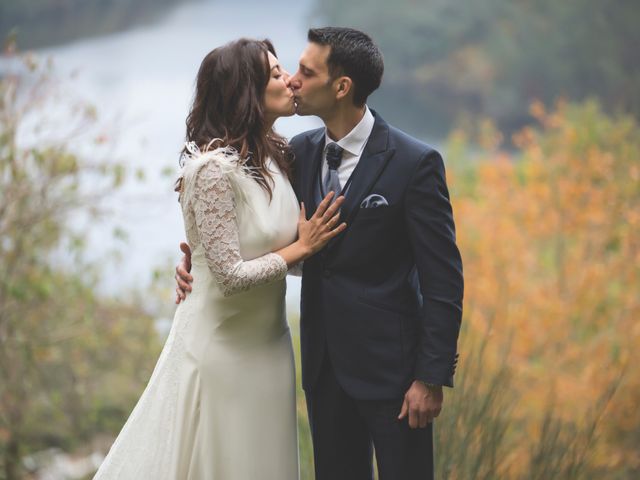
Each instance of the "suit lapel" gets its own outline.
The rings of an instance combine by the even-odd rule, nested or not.
[[[389,129],[387,124],[374,112],[375,118],[374,126],[364,150],[352,175],[351,185],[346,195],[345,201],[341,209],[341,222],[347,222],[347,229],[328,243],[327,248],[334,248],[347,233],[357,214],[362,201],[372,188],[389,161],[396,151],[388,148]]]
[[[395,150],[388,150],[388,135],[389,137],[388,125],[380,117],[376,115],[374,126],[368,141],[355,169],[352,175],[351,185],[346,195],[345,202],[342,207],[341,218],[345,221],[351,221],[357,213],[359,209],[359,205],[372,188],[375,182],[388,162],[395,152]]]
[[[306,138],[308,143],[305,156],[308,160],[305,162],[306,168],[303,178],[302,197],[306,207],[307,217],[313,214],[317,207],[315,191],[318,179],[317,177],[320,170],[320,163],[322,159],[322,153],[324,145],[324,129],[315,134]]]

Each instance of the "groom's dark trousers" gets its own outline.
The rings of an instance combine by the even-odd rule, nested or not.
[[[452,387],[457,357],[457,340],[461,321],[463,286],[461,258],[455,242],[455,229],[442,159],[438,152],[387,124],[374,111],[375,121],[373,130],[351,179],[341,211],[341,220],[347,222],[347,229],[317,254],[304,261],[301,300],[301,335],[303,387],[306,394],[314,448],[316,480],[370,480],[372,476],[372,446],[375,450],[381,480],[427,480],[433,478],[433,438],[431,425],[424,429],[410,429],[406,419],[398,420],[404,395],[414,380]],[[294,185],[310,216],[317,206],[325,135],[323,128],[297,135],[291,142],[296,159]],[[375,208],[364,208],[372,202],[362,202],[370,195],[385,199]]]
[[[372,447],[375,443],[375,448],[379,478],[384,480],[389,479],[423,480],[433,478],[433,452],[432,423],[423,429],[410,429],[406,420],[401,421],[397,419],[403,400],[358,400],[348,395],[338,382],[329,361],[326,357],[315,388],[306,394],[313,443],[316,480],[369,480],[373,479],[372,464]]]

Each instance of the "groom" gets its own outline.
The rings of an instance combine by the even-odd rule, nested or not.
[[[381,52],[367,35],[354,29],[329,27],[308,30],[308,45],[300,57],[299,68],[290,81],[295,93],[298,115],[318,115],[326,127],[303,133],[290,140],[296,159],[294,189],[310,215],[328,191],[342,192],[346,196],[340,219],[348,224],[347,230],[330,242],[324,250],[303,263],[301,310],[302,376],[311,427],[317,480],[370,480],[372,476],[372,452],[374,447],[380,480],[426,480],[434,477],[432,420],[441,412],[444,386],[452,387],[457,357],[457,341],[461,319],[463,290],[462,263],[455,241],[455,230],[442,158],[436,150],[387,124],[380,116],[365,105],[368,97],[380,84],[384,68]],[[178,275],[187,276],[184,260],[178,267]]]

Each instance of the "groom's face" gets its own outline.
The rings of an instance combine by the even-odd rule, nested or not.
[[[331,46],[309,43],[301,55],[297,72],[290,79],[295,96],[297,106],[296,113],[300,115],[316,115],[322,118],[326,118],[336,104],[336,97],[333,82],[330,76],[327,62]]]

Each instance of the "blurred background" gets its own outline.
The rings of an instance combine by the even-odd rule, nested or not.
[[[90,479],[145,387],[173,318],[173,270],[185,232],[173,186],[198,64],[209,50],[242,35],[273,40],[284,67],[294,73],[310,26],[341,25],[364,29],[381,45],[386,67],[383,85],[368,102],[388,121],[440,149],[444,154],[466,279],[465,306],[456,388],[445,391],[445,408],[436,422],[437,479],[631,479],[640,477],[640,376],[635,369],[640,361],[640,71],[636,50],[640,42],[640,6],[635,0],[553,2],[549,0],[367,0],[302,0],[298,2],[246,0],[0,0],[0,38],[4,43],[0,63],[0,479]],[[314,478],[304,399],[299,391],[301,479]],[[295,117],[279,121],[276,128],[287,137],[322,124],[314,117]],[[298,353],[299,281],[290,278],[287,302]]]

